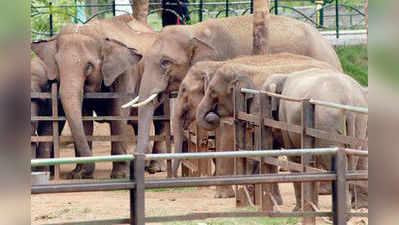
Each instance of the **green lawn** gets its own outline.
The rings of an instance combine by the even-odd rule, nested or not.
[[[346,74],[351,75],[355,79],[361,84],[368,87],[368,51],[366,45],[360,45],[358,46],[354,46],[338,47],[336,50],[338,55],[340,59],[344,70]]]

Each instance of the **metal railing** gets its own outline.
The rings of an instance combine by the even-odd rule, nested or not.
[[[298,0],[294,1],[282,0],[270,0],[270,11],[277,15],[287,15],[307,22],[321,29],[335,29],[339,36],[339,30],[342,29],[365,27],[364,23],[365,15],[363,11],[357,6],[345,4],[340,4],[338,0],[324,0],[320,1],[306,0]],[[31,5],[32,33],[32,39],[36,40],[55,35],[63,25],[61,21],[68,23],[75,21],[84,24],[97,17],[114,16],[118,13],[130,13],[127,11],[119,9],[117,7],[128,7],[133,5],[127,4],[117,4],[113,1],[107,4],[88,4],[80,6],[74,4],[66,5],[54,5],[50,0],[48,4],[36,5]],[[219,2],[209,2],[202,0],[185,4],[189,9],[193,23],[200,22],[207,18],[216,18],[242,15],[253,13],[253,0],[249,1],[233,1],[227,0]],[[292,2],[307,2],[315,7],[313,13],[306,13],[300,8],[292,6]],[[84,21],[76,16],[76,8],[79,7],[89,10],[96,9],[94,14],[88,16]],[[162,12],[162,3],[152,2],[150,4],[149,16]],[[335,20],[335,24],[326,25],[332,18]],[[343,25],[341,21],[349,21],[349,25]],[[150,26],[156,21],[149,21]],[[70,22],[66,20],[65,17],[70,18]],[[339,11],[345,9],[343,14]],[[334,10],[335,8],[335,13],[331,14]],[[176,14],[178,16],[177,12],[171,12]],[[156,18],[157,21],[162,18]],[[36,26],[35,23],[41,23]]]
[[[337,148],[327,148],[325,149],[309,149],[276,151],[270,150],[262,151],[203,153],[182,153],[151,155],[139,154],[121,156],[117,159],[116,156],[98,157],[86,157],[84,162],[95,162],[115,160],[132,160],[130,166],[130,181],[60,184],[34,185],[31,190],[31,194],[76,192],[99,191],[130,190],[130,218],[122,219],[95,221],[73,222],[73,224],[104,224],[127,223],[138,225],[142,225],[146,222],[160,222],[205,219],[209,218],[232,217],[260,217],[271,216],[276,217],[325,216],[333,216],[336,224],[346,224],[346,215],[357,216],[365,216],[361,213],[349,214],[339,209],[346,208],[346,193],[345,189],[347,181],[354,180],[368,180],[368,175],[366,171],[348,171],[345,165],[346,161],[346,150]],[[332,200],[333,208],[331,212],[326,211],[318,212],[307,212],[303,211],[293,212],[266,211],[250,212],[230,212],[208,213],[196,213],[184,215],[159,217],[145,217],[145,190],[156,188],[187,187],[222,185],[268,184],[272,183],[315,182],[313,181],[329,181],[333,182],[333,186],[337,191],[333,192],[333,196]],[[154,159],[179,159],[202,158],[237,157],[251,156],[264,157],[287,155],[285,154],[301,156],[325,154],[334,155],[334,170],[330,172],[320,173],[271,174],[253,175],[242,175],[226,177],[186,178],[152,180],[145,180],[144,175],[144,161]],[[60,159],[46,159],[32,160],[32,166],[50,165],[70,163],[81,163],[78,158],[69,159],[60,162]],[[356,154],[361,152],[351,151],[351,154]],[[364,151],[360,153],[364,156]]]
[[[273,141],[272,132],[272,128],[295,133],[301,135],[301,148],[316,148],[315,142],[316,138],[330,141],[341,144],[355,146],[363,148],[368,146],[367,136],[363,138],[346,136],[345,113],[347,111],[363,114],[368,114],[368,109],[363,107],[358,107],[339,104],[316,100],[287,97],[279,94],[258,90],[239,88],[236,87],[234,91],[234,117],[236,150],[247,149],[255,146],[254,149],[266,149],[271,148]],[[343,135],[329,132],[315,128],[315,105],[342,110],[343,118]],[[277,120],[273,117],[272,106],[272,100],[279,99],[302,104],[301,121],[301,125],[292,124]],[[267,158],[261,160],[261,166],[266,172],[273,171],[273,167],[279,166],[289,170],[302,172],[305,171],[325,171],[314,167],[317,161],[310,155],[301,155],[301,163],[289,162],[281,162],[279,159]],[[314,183],[302,183],[302,190],[307,188],[306,195],[302,194],[303,210],[310,211],[315,210],[314,205],[318,205],[318,197],[317,185]],[[270,196],[267,200],[260,203],[263,209],[273,209],[273,201]],[[262,193],[271,191],[273,187],[269,186],[258,187],[257,191]],[[306,224],[315,224],[315,218],[312,216],[303,218]],[[366,152],[351,149],[346,152],[366,156]],[[250,112],[250,104],[257,104],[260,110],[256,112]],[[346,206],[343,208],[335,208],[339,214],[346,214]],[[255,203],[257,198],[262,195],[254,193]],[[348,165],[351,169],[354,167],[349,159]],[[246,95],[255,95],[255,98],[247,98]],[[248,129],[249,127],[253,128],[251,133]],[[244,168],[247,167],[244,160]],[[342,191],[346,190],[346,188],[339,190]],[[341,222],[337,224],[345,224]],[[354,158],[354,155],[349,156]]]

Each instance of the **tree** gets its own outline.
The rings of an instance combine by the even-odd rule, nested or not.
[[[133,4],[132,9],[134,18],[141,22],[146,23],[147,23],[147,19],[149,8],[149,0],[134,0],[136,1],[130,0],[131,4]]]
[[[268,0],[254,0],[253,4],[254,8],[253,25],[253,54],[256,55],[264,55],[269,53],[267,44],[268,34],[268,27],[269,19],[270,15],[269,10]]]

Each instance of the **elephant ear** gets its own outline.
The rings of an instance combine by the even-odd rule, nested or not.
[[[116,40],[106,38],[102,50],[103,63],[102,61],[102,72],[105,86],[111,86],[116,79],[130,68],[136,64],[141,60],[142,56],[141,54],[137,53],[137,50],[133,48],[130,48],[124,44]]]
[[[283,88],[284,88],[284,84],[288,76],[283,74],[274,74],[265,81],[263,89],[266,91],[278,94],[282,94]],[[280,101],[279,98],[273,97],[272,98],[271,104],[272,106],[272,111],[278,111]]]
[[[47,75],[49,80],[55,80],[57,77],[58,73],[58,69],[57,64],[55,59],[55,55],[57,50],[56,43],[56,39],[51,39],[47,40],[42,40],[35,42],[31,43],[31,49],[35,54],[35,55],[41,59],[46,66],[47,70]]]
[[[211,33],[210,30],[206,29],[199,33],[200,34],[195,34],[189,41],[189,45],[190,53],[189,51],[190,64],[193,65],[197,62],[205,60],[216,60],[217,58],[217,51],[215,47],[213,47],[212,43],[209,41],[211,37]]]

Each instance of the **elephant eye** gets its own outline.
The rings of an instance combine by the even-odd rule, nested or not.
[[[160,63],[160,67],[163,69],[166,69],[171,63],[171,61],[164,59],[162,59]]]

